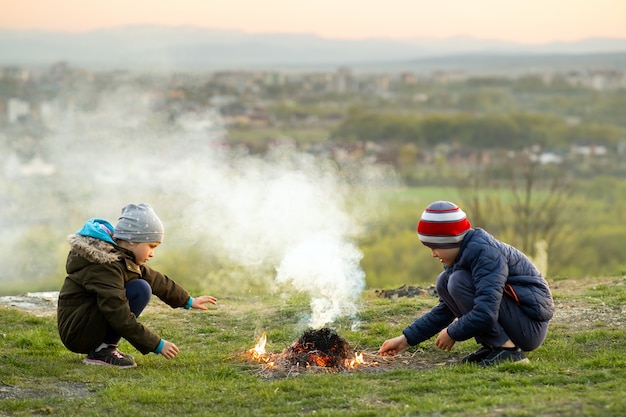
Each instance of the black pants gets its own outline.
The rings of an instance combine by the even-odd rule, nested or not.
[[[134,279],[125,284],[126,294],[129,304],[131,312],[137,317],[139,317],[151,299],[152,294],[152,290],[148,282],[142,279]],[[117,345],[121,337],[110,327],[106,334],[103,343],[111,345]]]
[[[475,340],[479,343],[494,347],[500,347],[509,339],[524,351],[532,351],[542,344],[547,334],[549,322],[538,322],[525,315],[513,299],[504,295],[500,305],[498,321],[492,328],[481,334],[475,336]],[[468,271],[458,270],[450,274],[444,271],[439,276],[436,283],[438,293],[443,301],[458,318],[474,309],[475,289],[472,276]]]

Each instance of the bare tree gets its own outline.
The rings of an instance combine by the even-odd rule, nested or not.
[[[542,163],[540,159],[541,149],[535,149],[519,153],[503,152],[497,154],[487,163],[483,160],[475,165],[472,170],[459,184],[459,192],[464,205],[471,216],[473,225],[487,229],[531,256],[535,256],[538,243],[545,240],[549,254],[554,250],[563,252],[561,245],[557,245],[571,229],[569,219],[575,209],[570,203],[569,198],[572,182],[562,166]]]

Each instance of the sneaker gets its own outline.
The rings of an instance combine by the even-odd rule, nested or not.
[[[526,363],[530,363],[529,359],[525,356],[524,352],[519,348],[512,350],[501,348],[497,348],[485,358],[477,363],[480,366],[490,366],[499,364],[505,362]]]
[[[137,366],[132,356],[123,353],[117,350],[116,346],[112,345],[99,351],[92,350],[83,360],[84,364],[113,366],[119,368],[131,368]]]
[[[479,349],[472,353],[462,358],[461,363],[477,363],[483,360],[490,354],[495,350],[488,345],[482,345]]]
[[[126,358],[134,362],[134,358],[130,355],[123,352],[117,349],[119,345],[115,344],[109,344],[108,347],[110,348],[114,348],[120,354],[125,358]]]

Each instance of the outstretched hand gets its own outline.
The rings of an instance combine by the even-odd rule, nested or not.
[[[409,347],[408,341],[404,335],[400,336],[386,340],[382,345],[379,350],[379,354],[382,356],[393,356],[400,353],[404,350]]]
[[[209,309],[203,304],[210,303],[214,305],[218,304],[217,303],[217,299],[215,297],[211,296],[198,296],[200,297],[193,298],[193,301],[191,307],[195,309],[205,310]]]

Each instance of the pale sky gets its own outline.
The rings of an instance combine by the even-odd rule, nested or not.
[[[313,0],[59,0],[0,0],[0,28],[58,30],[74,32],[125,25],[154,24],[173,26],[185,25],[216,29],[237,29],[252,33],[312,33],[327,38],[357,39],[378,37],[395,38],[445,38],[460,35],[533,44],[557,41],[572,41],[590,37],[607,37],[626,38],[626,0]]]

